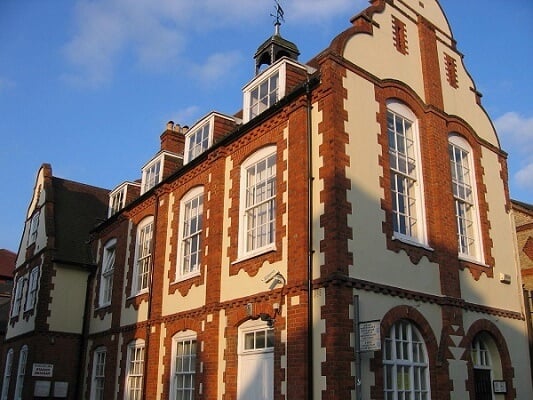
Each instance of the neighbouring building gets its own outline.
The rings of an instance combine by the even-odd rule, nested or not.
[[[518,255],[520,270],[522,278],[524,294],[524,299],[526,303],[526,313],[529,326],[529,335],[530,357],[533,366],[533,205],[515,200],[512,200],[512,205],[517,239]]]
[[[6,334],[7,322],[9,317],[10,303],[13,284],[13,276],[15,265],[16,253],[6,249],[0,249],[0,343],[3,343]],[[0,350],[0,355],[3,353]]]
[[[5,353],[2,368],[2,378],[1,399],[65,398],[77,399],[76,391],[78,376],[82,369],[80,364],[84,348],[82,344],[88,281],[95,269],[88,233],[106,217],[109,191],[53,176],[51,165],[43,164],[38,172],[23,231],[15,266],[14,287],[5,341],[3,347]]]
[[[499,400],[533,398],[525,310],[507,180],[506,154],[502,149],[491,121],[481,104],[481,96],[468,72],[438,0],[373,0],[329,46],[305,64],[300,61],[298,46],[282,37],[278,20],[273,36],[260,45],[254,56],[256,74],[242,87],[242,110],[230,116],[212,110],[188,128],[169,122],[161,135],[159,151],[141,167],[140,181],[121,183],[109,193],[91,188],[107,197],[107,219],[89,229],[93,259],[57,265],[30,259],[25,243],[18,252],[16,280],[40,266],[38,298],[43,310],[42,350],[39,360],[28,344],[27,362],[53,366],[53,375],[38,381],[68,384],[68,398],[96,399],[325,400],[342,399]],[[33,319],[18,321],[21,306],[15,295],[7,340],[14,353],[4,358],[4,381],[18,380],[16,364],[22,347],[33,337]],[[72,376],[55,374],[65,366],[52,350],[60,339],[72,338]],[[69,287],[77,294],[67,301],[78,309],[71,311],[54,291]],[[32,214],[41,198],[36,190],[30,208],[23,244],[31,233]],[[22,377],[24,389],[34,393],[36,381]]]

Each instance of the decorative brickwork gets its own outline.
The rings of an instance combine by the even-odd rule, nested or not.
[[[408,46],[406,25],[400,20],[394,16],[392,16],[392,20],[393,42],[396,50],[402,54],[407,55],[408,53]]]
[[[450,86],[454,88],[458,88],[459,87],[458,82],[457,69],[456,60],[451,56],[445,53],[444,54],[444,62],[446,73],[447,80]]]

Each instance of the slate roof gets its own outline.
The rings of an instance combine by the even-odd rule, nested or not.
[[[93,263],[89,248],[89,232],[107,216],[109,190],[55,177],[52,176],[53,196],[54,246],[56,250],[54,257],[57,261],[79,263]]]
[[[15,267],[16,257],[16,253],[13,252],[6,249],[0,249],[0,278],[12,278]]]

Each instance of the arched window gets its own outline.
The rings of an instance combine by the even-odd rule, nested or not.
[[[93,366],[91,384],[91,391],[90,400],[104,400],[105,369],[106,359],[106,347],[99,347],[94,351],[93,362]]]
[[[13,349],[10,349],[6,355],[6,359],[4,373],[2,388],[2,393],[1,400],[7,400],[8,398],[10,381],[12,370],[13,359],[14,353]]]
[[[178,235],[179,241],[178,245],[177,276],[178,279],[184,279],[190,276],[197,275],[200,271],[202,248],[201,237],[203,226],[203,187],[198,187],[191,190],[184,196],[180,202],[179,221],[179,230]]]
[[[426,236],[425,217],[423,201],[423,190],[418,133],[418,123],[415,115],[410,109],[400,102],[392,100],[387,102],[387,129],[389,148],[391,204],[394,237],[423,244],[427,242]]]
[[[384,400],[391,400],[416,399],[425,400],[431,399],[428,360],[426,347],[422,336],[413,324],[406,320],[398,320],[391,328],[384,340],[383,357],[384,379]]]
[[[14,400],[21,400],[25,374],[27,361],[28,351],[28,346],[24,345],[21,349],[19,353],[19,359],[18,366]]]
[[[141,400],[143,397],[144,364],[145,348],[145,342],[141,338],[133,341],[128,345],[126,371],[125,394],[125,400]]]
[[[111,304],[113,281],[113,276],[115,265],[116,243],[116,239],[112,239],[108,241],[104,247],[103,253],[101,270],[100,283],[99,306],[105,306]]]
[[[153,220],[153,217],[147,217],[139,223],[137,230],[133,279],[132,292],[132,296],[148,291],[148,289],[150,282],[150,276],[152,257]]]
[[[473,259],[477,261],[483,262],[483,255],[481,249],[481,238],[475,177],[472,151],[467,141],[458,135],[452,134],[449,138],[449,151],[452,179],[452,187],[455,205],[459,255],[464,258]]]
[[[473,367],[474,387],[476,399],[488,399],[492,400],[492,393],[493,367],[490,345],[495,349],[495,347],[490,339],[488,335],[482,333],[477,335],[472,344],[471,355]]]
[[[194,331],[188,330],[183,332],[180,332],[173,337],[172,342],[171,382],[170,383],[171,400],[193,400],[195,396],[196,355],[197,353],[197,337]]]
[[[269,146],[258,151],[251,156],[242,164],[241,171],[240,204],[241,216],[239,232],[240,237],[239,248],[239,257],[253,256],[275,248],[276,202],[277,183],[276,178],[276,146]]]

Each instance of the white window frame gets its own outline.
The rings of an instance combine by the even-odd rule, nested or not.
[[[184,162],[185,164],[190,162],[211,147],[213,139],[214,123],[214,119],[212,115],[202,120],[194,127],[187,132],[185,138],[185,147]]]
[[[14,400],[22,400],[22,392],[24,383],[24,379],[26,371],[27,360],[28,352],[28,346],[24,345],[21,349],[19,353],[19,359],[17,372],[17,376],[15,390]]]
[[[144,365],[145,359],[145,342],[141,339],[137,339],[128,344],[126,369],[125,390],[125,400],[142,400],[143,396]]]
[[[90,400],[104,400],[105,377],[105,371],[106,359],[107,355],[106,348],[102,346],[95,349],[93,356],[93,364],[91,380],[91,387]]]
[[[29,246],[34,243],[35,243],[38,235],[38,231],[40,215],[40,210],[36,210],[38,211],[35,211],[30,220],[29,225],[29,229],[28,240],[27,245]]]
[[[413,324],[407,320],[398,320],[391,328],[388,334],[385,338],[382,351],[383,355],[383,387],[385,400],[410,399],[416,398],[423,400],[427,400],[431,399],[429,364],[427,350],[423,336]]]
[[[163,170],[164,166],[164,158],[162,154],[152,160],[144,166],[142,170],[142,174],[141,195],[145,193],[154,187],[162,181]]]
[[[22,309],[23,295],[25,283],[26,279],[25,276],[21,276],[16,280],[15,291],[15,295],[13,299],[13,305],[11,311],[11,317],[14,317],[19,315]]]
[[[275,334],[274,329],[267,326],[265,322],[253,321],[243,326],[239,331],[240,336],[239,345],[239,354],[263,353],[272,352],[274,351],[275,339]]]
[[[132,284],[132,297],[146,292],[148,292],[150,283],[151,267],[152,263],[154,219],[153,217],[147,217],[139,223],[136,236],[135,257]]]
[[[489,347],[487,343],[483,338],[478,335],[475,338],[472,344],[471,351],[471,356],[474,369],[479,369],[492,370],[492,362]]]
[[[119,211],[124,207],[127,191],[127,187],[128,186],[124,185],[110,193],[109,198],[109,202],[108,217],[110,217]]]
[[[195,397],[195,386],[196,364],[197,353],[198,349],[197,344],[197,336],[194,331],[188,330],[176,334],[172,339],[172,353],[170,395],[170,400],[193,400]]]
[[[100,281],[99,306],[103,307],[111,304],[113,284],[114,272],[116,260],[116,247],[117,239],[111,239],[105,244],[103,251],[102,263],[101,268]]]
[[[391,99],[387,104],[387,127],[389,164],[390,172],[390,189],[392,202],[391,206],[393,227],[393,238],[417,245],[427,246],[427,239],[425,211],[424,203],[421,155],[420,151],[418,122],[414,113],[404,104]],[[394,118],[394,130],[389,125],[389,117]],[[403,132],[398,129],[400,122]],[[409,124],[409,129],[404,128]]]
[[[452,191],[454,198],[454,204],[456,219],[459,257],[463,259],[477,262],[484,263],[484,259],[480,223],[476,180],[475,171],[471,147],[465,139],[456,134],[449,135],[449,148],[450,164],[452,176]],[[462,163],[458,158],[462,156]]]
[[[203,187],[197,187],[192,189],[184,195],[180,202],[179,217],[179,228],[178,235],[179,241],[178,246],[177,269],[176,280],[183,280],[200,274],[201,261],[203,249],[202,246],[203,215],[204,191]],[[197,261],[191,263],[195,256]],[[190,206],[195,204],[195,208]]]
[[[277,172],[277,151],[276,146],[268,146],[257,151],[245,160],[241,166],[240,181],[240,196],[239,251],[239,259],[249,258],[276,249]],[[258,181],[250,182],[249,178],[254,178],[258,175],[257,168],[263,163],[267,163],[265,175]],[[264,182],[266,187],[264,198],[257,198],[259,190]],[[270,173],[267,165],[273,161]],[[269,181],[272,186],[270,194],[268,193]],[[262,221],[256,222],[266,215]],[[252,191],[252,198],[248,195]],[[255,173],[250,172],[255,168]]]
[[[279,61],[266,69],[247,85],[243,89],[244,97],[243,118],[244,122],[247,122],[256,117],[284,97],[286,93],[286,75],[287,65],[290,61],[286,59],[280,59]],[[273,90],[269,87],[267,94],[267,101],[262,103],[263,105],[262,109],[253,110],[251,109],[255,106],[253,98],[253,92],[264,84],[271,85],[270,79],[277,74],[277,87]]]
[[[37,299],[37,295],[39,287],[40,267],[41,266],[37,266],[32,269],[30,273],[29,282],[26,300],[24,307],[24,311],[28,311],[34,308]]]
[[[8,400],[10,381],[12,370],[14,354],[14,350],[13,349],[9,349],[6,356],[5,366],[3,379],[2,388],[1,400]]]

